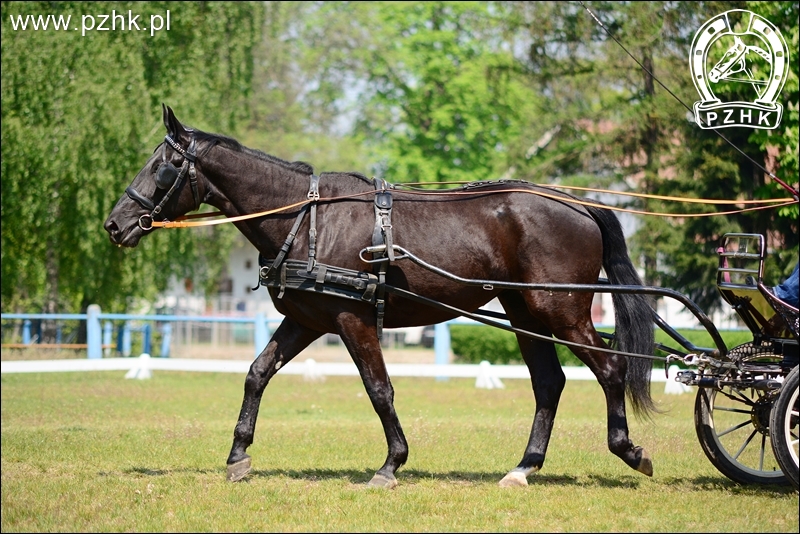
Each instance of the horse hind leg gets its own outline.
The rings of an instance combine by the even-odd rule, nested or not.
[[[498,483],[502,487],[527,486],[527,476],[542,469],[553,427],[558,405],[566,380],[557,357],[554,344],[534,339],[527,336],[517,335],[517,339],[521,353],[531,375],[531,381],[535,402],[535,412],[530,435],[523,457],[519,464]],[[518,293],[501,294],[500,300],[513,326],[518,328],[545,335],[550,334],[546,327],[530,314]]]
[[[627,361],[624,356],[594,351],[583,348],[571,348],[574,354],[589,367],[596,377],[604,393],[607,406],[607,441],[609,450],[624,461],[628,466],[648,476],[653,476],[653,466],[650,456],[644,448],[634,445],[629,436],[627,421],[625,401]],[[590,318],[575,324],[580,326],[554,329],[554,333],[558,338],[575,343],[602,348],[608,348],[592,325]]]
[[[251,459],[245,450],[253,443],[256,422],[263,393],[270,380],[282,366],[290,361],[313,341],[321,336],[321,332],[309,329],[286,317],[280,325],[266,347],[251,365],[245,380],[243,401],[238,421],[234,431],[234,440],[227,462],[227,480],[233,482],[241,480],[251,471]]]
[[[374,409],[380,419],[388,445],[388,455],[383,465],[368,483],[370,487],[391,489],[397,486],[395,474],[398,468],[406,462],[408,457],[408,445],[393,404],[394,392],[383,358],[380,342],[377,337],[374,325],[367,324],[353,314],[342,314],[337,322],[339,334],[359,371],[361,378]]]

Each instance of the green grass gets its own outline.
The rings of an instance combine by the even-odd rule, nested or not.
[[[789,489],[738,486],[716,471],[701,452],[692,424],[693,395],[664,396],[661,384],[654,385],[654,399],[668,412],[647,423],[630,420],[631,438],[652,454],[656,473],[651,479],[630,470],[606,449],[603,393],[595,382],[568,382],[543,471],[530,477],[528,488],[503,489],[496,482],[519,461],[527,440],[533,409],[529,382],[508,379],[504,390],[475,390],[473,380],[395,379],[396,406],[411,448],[409,461],[398,473],[399,486],[394,491],[370,490],[364,486],[385,458],[386,447],[380,424],[358,379],[343,377],[307,384],[301,377],[277,375],[266,391],[252,447],[253,473],[242,483],[225,482],[225,463],[242,397],[243,376],[227,374],[158,372],[148,381],[124,380],[122,372],[2,375],[2,531],[525,531],[798,532],[798,495]]]

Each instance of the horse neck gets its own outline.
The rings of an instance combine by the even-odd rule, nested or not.
[[[218,146],[211,149],[202,159],[202,170],[208,184],[205,202],[215,207],[228,217],[247,215],[280,208],[306,199],[309,186],[309,175],[291,168],[291,164],[271,161],[225,147]],[[234,223],[250,242],[265,256],[274,256],[287,236],[299,207],[270,216],[254,218]]]

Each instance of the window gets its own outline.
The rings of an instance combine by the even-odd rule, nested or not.
[[[230,278],[225,278],[219,281],[219,294],[232,294],[233,290],[233,280]]]

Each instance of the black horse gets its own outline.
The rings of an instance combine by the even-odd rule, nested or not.
[[[595,373],[607,401],[608,448],[632,468],[651,477],[653,470],[648,453],[629,439],[625,403],[626,391],[634,409],[645,416],[655,409],[648,389],[652,361],[601,351],[608,348],[595,329],[590,314],[591,292],[563,293],[462,284],[402,258],[400,253],[388,262],[392,249],[385,237],[429,263],[464,278],[502,282],[596,284],[602,266],[611,284],[642,284],[629,258],[619,222],[610,210],[576,204],[576,198],[524,182],[480,184],[476,187],[425,193],[387,188],[385,183],[354,173],[322,173],[318,180],[309,164],[287,161],[244,147],[233,139],[184,127],[166,105],[162,115],[168,134],[113,209],[104,225],[113,244],[132,248],[162,220],[174,220],[207,202],[230,218],[275,210],[270,214],[233,222],[259,252],[270,295],[285,319],[250,368],[244,384],[244,398],[227,464],[229,481],[241,480],[251,469],[246,449],[252,444],[259,407],[265,387],[278,370],[324,333],[338,333],[349,351],[384,430],[388,446],[387,459],[368,484],[388,488],[396,486],[395,472],[408,459],[408,445],[393,405],[394,392],[383,359],[378,331],[382,328],[427,325],[451,319],[459,313],[443,307],[427,306],[391,291],[357,298],[323,290],[332,278],[347,279],[366,293],[376,288],[375,280],[426,298],[471,312],[497,296],[514,328],[583,345],[571,349]],[[526,476],[542,468],[565,378],[551,342],[518,334],[519,347],[530,373],[536,408],[529,440],[520,463],[499,482],[502,486],[528,485]],[[614,293],[617,348],[624,352],[653,354],[652,313],[645,296]],[[366,264],[365,249],[383,261]],[[311,273],[307,284],[301,283],[306,269]],[[376,246],[376,234],[385,246]]]

